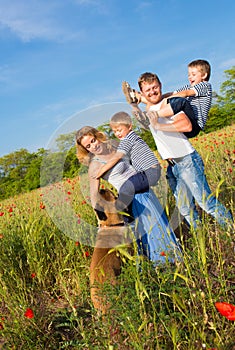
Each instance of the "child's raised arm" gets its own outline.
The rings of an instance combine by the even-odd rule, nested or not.
[[[185,98],[186,97],[195,96],[196,94],[195,90],[193,89],[187,89],[185,90],[180,91],[176,92],[173,92],[172,96],[177,97],[181,97]]]
[[[114,166],[120,159],[122,159],[125,154],[121,152],[116,152],[108,162],[102,166],[96,175],[96,179],[98,179]]]

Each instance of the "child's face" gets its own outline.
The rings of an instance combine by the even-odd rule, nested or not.
[[[194,67],[188,67],[188,78],[191,86],[193,86],[205,80],[207,76],[207,73],[203,73],[198,69],[200,68]]]
[[[128,135],[128,134],[132,129],[132,125],[120,124],[110,124],[110,125],[112,129],[112,130],[117,138],[121,140],[122,139]]]

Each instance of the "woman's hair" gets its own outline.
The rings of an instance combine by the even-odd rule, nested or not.
[[[77,131],[75,138],[76,138],[76,150],[77,150],[76,154],[79,161],[81,163],[85,165],[89,165],[90,162],[93,155],[85,148],[81,145],[81,144],[83,137],[88,136],[92,136],[96,139],[102,142],[106,142],[108,141],[106,135],[102,132],[90,126],[85,126],[83,127]]]

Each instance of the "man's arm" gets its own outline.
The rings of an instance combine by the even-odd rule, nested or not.
[[[105,164],[103,165],[97,173],[96,175],[96,179],[98,179],[105,173],[109,170],[122,158],[123,158],[124,154],[125,153],[120,152],[116,152],[114,156]]]
[[[149,111],[148,113],[147,111],[147,116],[149,119],[150,123],[154,128],[155,129],[160,131],[175,132],[188,132],[192,131],[192,125],[189,119],[185,113],[181,112],[175,115],[174,118],[173,122],[168,124],[163,124],[158,122],[158,113],[155,111]]]

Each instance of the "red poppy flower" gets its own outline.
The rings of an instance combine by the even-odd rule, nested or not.
[[[162,256],[166,256],[166,255],[164,251],[163,251],[159,254]]]
[[[40,205],[40,209],[45,209],[45,206],[41,201]]]
[[[35,278],[36,277],[36,273],[32,273],[31,276],[31,278]]]
[[[221,315],[225,316],[228,320],[233,321],[235,321],[235,306],[226,302],[217,302],[216,301],[215,306]]]
[[[87,251],[84,253],[85,257],[89,257],[90,255],[91,254]]]
[[[3,216],[4,214],[4,212],[0,212],[0,216]]]
[[[25,317],[31,319],[34,317],[34,314],[32,309],[31,308],[27,308],[24,314]]]

